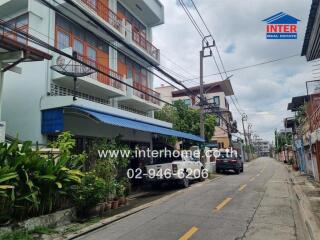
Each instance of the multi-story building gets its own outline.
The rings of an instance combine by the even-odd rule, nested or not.
[[[313,162],[312,170],[314,178],[318,181],[320,181],[320,122],[320,107],[319,80],[309,81],[306,83],[307,87],[307,93],[310,100],[307,106],[306,113],[309,124],[310,122],[309,129],[310,135],[309,139],[310,145],[309,154],[306,158]],[[305,56],[307,61],[319,60],[320,56],[320,49],[319,45],[320,33],[319,31],[320,27],[320,2],[317,0],[312,0],[305,36],[301,54],[303,56]],[[316,91],[310,92],[308,84],[312,82],[319,84],[314,90]]]
[[[207,100],[211,104],[220,112],[223,118],[217,117],[216,120],[216,124],[215,133],[211,141],[212,144],[217,144],[221,148],[226,148],[230,147],[231,139],[230,135],[231,129],[226,126],[232,126],[233,119],[231,111],[229,109],[229,104],[226,97],[234,95],[233,89],[230,80],[225,80],[204,85],[204,92]],[[172,103],[175,101],[181,100],[189,106],[192,107],[198,107],[199,100],[195,97],[190,97],[187,91],[183,90],[176,90],[170,86],[161,85],[160,87],[155,88],[160,94],[161,98],[166,100],[166,102]],[[199,86],[195,86],[190,88],[194,96],[199,96],[200,92]]]
[[[154,119],[153,112],[160,109],[160,94],[153,90],[153,76],[148,70],[151,64],[157,66],[160,62],[160,51],[152,43],[152,28],[164,22],[164,9],[159,0],[73,0],[75,7],[63,0],[45,0],[53,6],[44,6],[43,1],[31,0],[8,0],[0,3],[0,19],[16,29],[21,30],[70,55],[75,53],[79,60],[96,68],[103,72],[95,72],[88,76],[77,78],[75,89],[73,78],[51,70],[51,66],[69,62],[69,59],[29,41],[24,40],[24,44],[38,48],[52,55],[54,59],[35,63],[24,63],[19,65],[22,69],[22,74],[7,73],[5,81],[4,90],[3,118],[7,123],[7,134],[14,136],[18,135],[21,140],[30,140],[45,144],[59,133],[68,130],[77,136],[77,143],[80,148],[93,138],[100,137],[113,137],[121,134],[125,141],[151,145],[153,133],[178,136],[191,139],[202,140],[198,137],[172,131],[172,124]],[[19,36],[14,32],[9,32],[13,41],[19,41]]]
[[[253,142],[253,146],[255,150],[259,156],[270,156],[271,145],[270,145],[269,141],[268,141],[261,139],[255,139]]]

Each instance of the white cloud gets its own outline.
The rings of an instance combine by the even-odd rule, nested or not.
[[[311,0],[267,0],[246,0],[242,1],[232,0],[219,1],[215,0],[194,0],[213,34],[225,64],[226,70],[253,64],[268,60],[301,53],[302,45],[311,4]],[[304,57],[293,58],[231,73],[234,75],[231,79],[233,87],[241,106],[248,114],[249,120],[254,126],[254,130],[263,137],[272,140],[274,128],[281,128],[283,118],[291,114],[287,110],[287,104],[293,96],[306,94],[305,81],[312,79],[311,70]],[[154,29],[154,41],[156,46],[160,48],[162,56],[162,64],[187,77],[192,78],[199,75],[199,51],[201,47],[201,39],[181,7],[172,0],[161,0],[165,7],[165,24]],[[289,14],[301,20],[298,26],[298,40],[265,40],[265,25],[262,20],[281,11]],[[205,75],[218,72],[212,60],[205,59]],[[206,83],[220,80],[219,75],[205,78]],[[231,104],[234,116],[240,126],[240,116]],[[166,58],[170,59],[188,71],[186,73],[170,62]],[[224,52],[233,45],[232,51]],[[194,9],[189,10],[196,16]],[[196,80],[188,85],[196,84]],[[196,22],[201,23],[198,17]]]

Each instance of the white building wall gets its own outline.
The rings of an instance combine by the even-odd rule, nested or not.
[[[41,120],[40,101],[42,96],[46,93],[47,87],[47,83],[45,80],[47,77],[47,73],[46,68],[47,64],[45,60],[44,62],[28,63],[21,64],[22,68],[22,75],[9,72],[5,73],[4,85],[3,108],[2,117],[7,123],[7,134],[15,137],[18,136],[22,141],[28,140],[37,141],[40,143],[45,143],[45,138],[41,133]]]
[[[41,134],[41,119],[40,102],[42,97],[46,95],[50,81],[51,75],[50,67],[51,61],[44,61],[38,62],[22,63],[18,65],[22,70],[22,74],[18,74],[10,72],[6,72],[4,76],[3,117],[7,124],[7,134],[13,136],[17,136],[22,140],[28,140],[37,141],[41,144],[46,142],[46,137]],[[25,12],[29,11],[29,21],[30,33],[45,42],[53,44],[54,40],[54,32],[52,29],[52,11],[35,0],[29,0],[28,9],[22,12],[14,13],[15,16],[9,16],[12,18]],[[29,45],[48,53],[49,51],[31,43]]]

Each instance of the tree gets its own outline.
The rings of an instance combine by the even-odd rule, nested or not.
[[[155,117],[160,120],[170,122],[173,124],[173,129],[180,131],[187,132],[197,135],[199,135],[200,131],[200,110],[190,108],[181,100],[173,102],[173,105],[166,105],[159,111],[155,112]],[[215,126],[215,116],[206,113],[205,118],[205,137],[207,141],[211,139],[214,134]]]

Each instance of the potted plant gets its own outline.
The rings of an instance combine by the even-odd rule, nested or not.
[[[113,190],[114,188],[113,195],[112,193],[113,198],[111,202],[112,204],[112,209],[114,209],[118,208],[119,204],[119,198],[117,194],[118,186],[118,184],[115,180],[113,184]]]
[[[81,184],[77,186],[73,189],[72,196],[73,201],[76,205],[78,216],[87,218],[88,217],[92,217],[97,216],[103,212],[104,208],[104,201],[106,194],[106,184],[104,180],[96,176],[94,172],[90,172],[85,174],[85,175],[82,179]]]
[[[119,197],[120,204],[123,205],[127,203],[127,199],[126,196],[128,192],[129,181],[127,179],[123,178],[124,179],[121,179],[117,187],[117,194]]]

